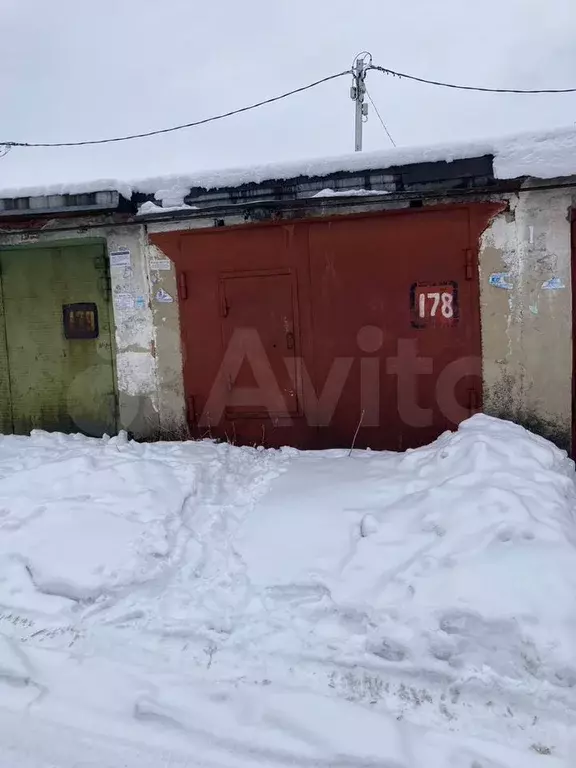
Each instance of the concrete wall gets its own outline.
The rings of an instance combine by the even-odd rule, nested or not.
[[[131,226],[105,230],[108,253],[111,258],[110,272],[112,284],[112,299],[115,324],[115,330],[120,426],[139,436],[158,429],[157,364],[155,354],[155,336],[150,302],[149,279],[146,261],[147,244],[144,228]],[[115,266],[114,253],[129,250],[129,266]]]
[[[188,433],[184,395],[182,350],[179,317],[178,294],[174,264],[151,243],[147,248],[146,256],[150,285],[150,299],[155,337],[156,380],[158,403],[158,423],[160,436],[166,439],[177,439],[187,437]]]
[[[509,210],[497,216],[483,235],[479,253],[483,354],[484,408],[487,413],[514,420],[568,449],[571,443],[572,417],[572,316],[570,211],[576,200],[576,194],[570,189],[541,189],[533,191],[522,191],[509,197]]]

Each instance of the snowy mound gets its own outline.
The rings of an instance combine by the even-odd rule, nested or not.
[[[460,681],[476,677],[542,681],[558,687],[576,688],[576,501],[573,465],[562,451],[513,424],[477,415],[428,447],[398,455],[357,452],[354,456],[301,454],[295,457],[288,473],[272,489],[266,506],[256,510],[239,535],[238,548],[259,595],[289,632],[305,616],[314,627],[304,641],[319,652],[327,647],[345,654],[368,654],[405,668],[418,666]]]
[[[30,580],[38,593],[75,601],[92,600],[111,590],[151,579],[159,573],[172,551],[179,527],[184,500],[194,491],[194,476],[183,483],[166,464],[140,457],[135,450],[123,450],[124,441],[121,437],[106,441],[81,440],[62,444],[69,446],[62,452],[56,451],[58,437],[33,433],[32,441],[39,441],[35,452],[32,447],[27,458],[33,466],[13,468],[0,481],[0,577],[10,584],[9,594],[3,596],[3,604],[24,608],[18,601]],[[62,601],[40,600],[45,609],[60,605]],[[37,467],[38,450],[45,460]]]
[[[353,451],[258,450],[211,443],[136,445],[120,437],[101,441],[36,433],[30,438],[0,437],[0,709],[34,706],[45,721],[98,730],[101,736],[192,752],[199,765],[335,766],[385,765],[395,768],[512,768],[569,766],[576,747],[576,489],[573,463],[553,445],[513,424],[478,415],[427,447],[401,454]],[[149,763],[130,762],[118,748],[112,757],[100,754],[101,765],[158,765],[165,758],[153,752]],[[60,765],[76,764],[51,751],[49,758]]]

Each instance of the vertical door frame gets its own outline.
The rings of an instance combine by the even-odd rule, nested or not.
[[[576,208],[572,208],[570,215],[570,268],[572,300],[572,424],[570,454],[572,458],[576,457]]]
[[[6,320],[4,308],[4,297],[2,277],[2,252],[4,248],[0,247],[0,347],[4,352],[4,358],[6,361],[6,369],[5,373],[6,379],[6,394],[7,400],[6,417],[6,421],[4,425],[0,423],[1,428],[6,428],[5,434],[12,434],[14,430],[13,417],[13,408],[11,390],[10,365],[8,346]],[[2,405],[0,403],[0,410]]]

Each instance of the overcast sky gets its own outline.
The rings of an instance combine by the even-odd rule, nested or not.
[[[356,53],[367,48],[377,64],[429,78],[479,85],[526,88],[576,86],[576,0],[410,0],[402,2],[383,0],[213,0],[0,0],[0,141],[63,141],[105,137],[149,130],[198,119],[262,99],[349,67]],[[350,79],[344,78],[267,107],[217,123],[163,136],[101,147],[57,149],[14,149],[0,160],[0,187],[111,177],[124,179],[348,152],[353,151],[353,105],[349,98]],[[464,140],[520,131],[576,124],[576,94],[549,96],[492,95],[451,91],[399,80],[372,71],[367,84],[398,146]],[[365,150],[388,148],[390,142],[373,112],[365,129]]]

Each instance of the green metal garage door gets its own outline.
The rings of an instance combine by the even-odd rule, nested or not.
[[[19,248],[0,250],[0,432],[26,434],[33,428],[100,435],[114,432],[116,427],[116,408],[109,300],[109,278],[104,246],[98,244],[50,248]]]

